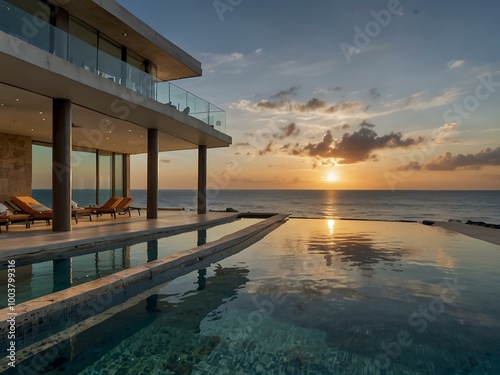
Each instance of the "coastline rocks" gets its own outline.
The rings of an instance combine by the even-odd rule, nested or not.
[[[424,220],[423,219],[422,224],[430,226],[434,225],[436,223],[433,221],[428,220]]]
[[[472,225],[485,227],[490,228],[500,229],[500,225],[487,223],[483,222],[477,222],[469,220],[465,223],[471,225]]]

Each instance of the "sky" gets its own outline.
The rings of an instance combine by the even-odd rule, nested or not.
[[[120,4],[202,63],[203,76],[176,81],[176,84],[224,109],[227,114],[227,133],[232,136],[233,145],[228,148],[208,150],[208,188],[219,189],[498,189],[500,185],[500,51],[498,39],[500,32],[500,2],[492,0],[465,1],[403,0],[378,1],[304,0],[118,0]],[[161,154],[160,188],[195,188],[197,175],[197,152],[182,151]],[[145,156],[133,157],[132,188],[145,188]]]

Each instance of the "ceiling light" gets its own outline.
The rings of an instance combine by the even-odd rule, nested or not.
[[[18,102],[21,100],[18,98],[14,99]]]
[[[41,115],[44,113],[41,111],[38,113]]]
[[[43,118],[42,117],[42,121],[45,121],[47,119]]]
[[[122,34],[125,38],[128,34],[126,32],[123,32]]]

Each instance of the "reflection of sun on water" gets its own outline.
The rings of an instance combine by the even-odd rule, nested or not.
[[[329,233],[331,236],[334,232],[334,227],[335,221],[333,220],[329,220],[327,221]]]

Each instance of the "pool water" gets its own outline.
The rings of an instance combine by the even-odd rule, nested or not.
[[[23,266],[16,267],[16,303],[20,303],[107,276],[126,269],[158,259],[214,241],[226,235],[261,221],[260,219],[243,219],[211,227],[203,230],[193,231],[127,246],[111,246],[106,249],[68,258],[41,262]],[[3,269],[0,273],[0,308],[7,307],[7,271]]]
[[[427,227],[420,224],[292,219],[256,244],[208,268],[186,275],[164,285],[146,299],[72,338],[63,356],[43,373],[94,374],[415,374],[500,374],[500,274],[496,268],[500,263],[500,247],[437,228]]]

